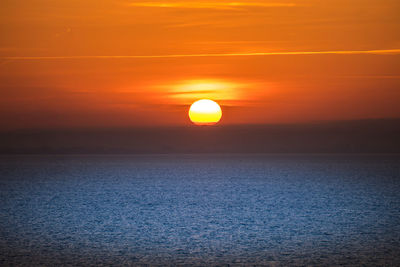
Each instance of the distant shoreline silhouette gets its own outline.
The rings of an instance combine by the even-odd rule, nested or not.
[[[113,154],[168,153],[400,153],[400,119],[378,119],[373,120],[342,121],[300,124],[265,125],[221,125],[210,127],[186,126],[134,128],[52,129],[44,129],[9,131],[0,132],[0,154]]]

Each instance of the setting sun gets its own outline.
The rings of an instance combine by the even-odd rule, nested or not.
[[[202,99],[197,101],[192,104],[189,110],[189,117],[192,122],[197,125],[213,125],[220,121],[220,120],[222,116],[222,112],[220,106],[214,101],[207,99]]]

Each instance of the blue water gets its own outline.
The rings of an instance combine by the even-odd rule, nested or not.
[[[365,265],[369,266],[400,265],[400,158],[395,156],[339,155],[150,155],[146,156],[1,156],[0,162],[0,265],[49,265],[231,265],[235,266],[260,265],[280,266],[319,265]]]

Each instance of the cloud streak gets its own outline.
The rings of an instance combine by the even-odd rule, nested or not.
[[[361,55],[365,54],[376,55],[400,55],[400,48],[398,49],[391,49],[369,50],[347,50],[325,51],[310,51],[276,52],[260,52],[238,53],[222,53],[184,54],[177,54],[155,55],[106,55],[72,56],[22,56],[0,57],[0,59],[5,60],[68,60],[91,59],[151,59],[174,58],[184,58],[207,57],[242,57],[249,56],[247,57],[260,56],[269,56],[292,55],[327,55],[331,54],[342,55]]]
[[[270,3],[248,2],[206,2],[168,2],[170,3],[162,2],[138,2],[134,3],[130,3],[129,6],[136,7],[162,8],[177,8],[200,9],[232,9],[244,7],[293,7],[297,5],[294,3]]]

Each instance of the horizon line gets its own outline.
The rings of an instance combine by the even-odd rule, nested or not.
[[[0,133],[31,130],[35,131],[37,130],[41,131],[68,130],[99,130],[103,129],[108,130],[134,129],[155,128],[183,128],[191,127],[208,128],[213,128],[229,126],[288,126],[321,125],[343,123],[372,122],[371,121],[377,122],[388,121],[400,121],[400,117],[378,117],[374,118],[364,118],[342,119],[316,120],[299,121],[285,122],[266,122],[236,123],[219,123],[212,125],[196,125],[191,123],[187,123],[181,124],[182,123],[172,124],[164,124],[152,125],[148,124],[134,125],[122,125],[106,126],[102,125],[90,126],[72,126],[38,127],[34,127],[7,129],[0,129]]]

